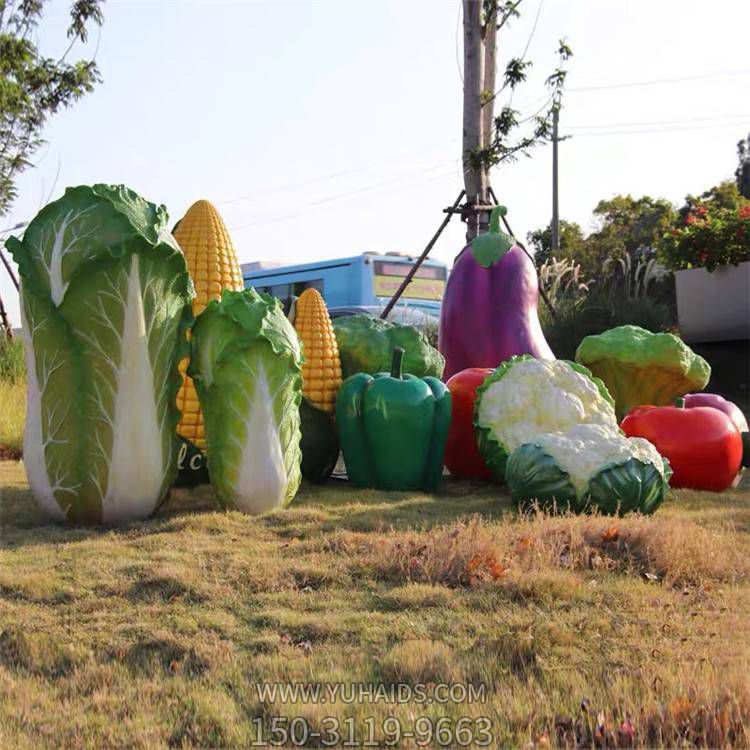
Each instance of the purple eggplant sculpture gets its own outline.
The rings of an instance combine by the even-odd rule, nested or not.
[[[513,355],[529,354],[540,359],[555,359],[543,334],[537,312],[539,292],[536,269],[531,259],[500,227],[500,219],[506,212],[505,206],[497,206],[492,212],[488,232],[475,238],[460,254],[451,272],[442,301],[439,334],[439,349],[446,359],[444,377],[445,381],[458,371],[473,367],[494,368]]]

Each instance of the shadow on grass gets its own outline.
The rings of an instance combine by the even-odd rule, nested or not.
[[[506,492],[498,486],[447,478],[437,493],[385,492],[356,488],[347,481],[332,480],[322,485],[303,484],[293,503],[283,511],[258,518],[241,516],[243,522],[261,524],[280,537],[301,537],[343,529],[368,532],[386,529],[427,528],[452,521],[462,516],[478,514],[487,518],[498,518],[514,509]],[[21,464],[4,462],[0,474],[0,548],[14,548],[22,546],[80,542],[108,534],[133,539],[151,535],[180,532],[193,517],[222,513],[217,507],[210,486],[205,485],[190,489],[174,488],[162,506],[151,519],[112,526],[90,527],[53,522],[38,508],[28,487]]]
[[[61,523],[53,521],[38,507],[26,482],[22,466],[16,463],[17,469],[12,472],[12,483],[7,483],[8,470],[5,464],[6,471],[0,473],[0,549],[10,549],[23,546],[79,542],[108,535],[115,535],[122,538],[133,538],[180,531],[183,525],[179,520],[188,513],[216,511],[216,506],[212,503],[210,490],[198,492],[187,498],[180,496],[176,502],[170,496],[152,518],[113,526],[87,526]]]
[[[499,519],[516,510],[505,488],[491,484],[446,478],[436,493],[388,492],[356,488],[347,481],[332,480],[322,485],[303,484],[293,503],[283,511],[258,518],[235,514],[236,523],[261,526],[280,538],[301,538],[328,533],[340,529],[362,532],[379,532],[390,529],[429,528],[451,522],[463,516],[479,515],[487,519]],[[178,533],[195,522],[195,518],[224,513],[217,508],[210,485],[189,489],[173,489],[166,501],[151,519],[113,526],[84,527],[51,522],[36,505],[26,482],[22,465],[12,462],[0,462],[0,548],[59,543],[75,543],[107,534],[132,539],[158,534]],[[731,523],[739,531],[750,533],[750,477],[746,476],[739,488],[718,494],[683,490],[671,493],[663,512],[683,512],[695,520],[709,526]]]
[[[378,532],[389,529],[428,528],[454,521],[463,516],[480,515],[488,519],[498,518],[515,510],[508,495],[500,486],[446,478],[437,493],[405,492],[387,492],[358,488],[345,481],[335,480],[323,485],[307,485],[287,511],[262,519],[282,537],[296,536],[305,538],[315,525],[317,531],[324,533],[340,529],[363,532]],[[313,524],[308,516],[314,516]]]

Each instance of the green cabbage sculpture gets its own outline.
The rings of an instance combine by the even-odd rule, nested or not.
[[[427,376],[442,377],[445,361],[439,351],[430,345],[424,333],[412,326],[393,323],[365,314],[357,314],[337,318],[332,321],[341,359],[342,375],[344,379],[361,372],[371,374],[390,371],[393,348],[398,347],[404,348],[403,371],[421,378]]]
[[[598,424],[617,427],[612,400],[604,384],[583,366],[563,360],[540,360],[527,355],[512,357],[501,364],[478,388],[474,420],[480,453],[496,480],[504,481],[508,456],[516,448],[544,433],[563,430],[582,423]]]
[[[616,427],[596,424],[579,424],[565,431],[544,434],[516,448],[507,461],[506,480],[514,501],[522,507],[535,503],[547,510],[597,511],[607,515],[622,515],[628,512],[653,513],[667,495],[671,469],[652,444],[645,439],[625,437]]]
[[[257,514],[285,507],[294,497],[301,481],[300,418],[302,352],[298,335],[285,316],[279,301],[252,288],[240,292],[224,290],[220,301],[213,300],[197,318],[192,331],[192,358],[187,372],[194,380],[205,420],[209,476],[219,503],[226,508]]]
[[[93,185],[69,188],[61,198],[43,208],[29,225],[21,241],[13,236],[5,243],[18,265],[22,281],[21,308],[27,359],[28,398],[23,460],[32,491],[40,506],[54,518],[85,523],[114,523],[149,516],[164,498],[177,473],[178,442],[175,428],[180,416],[174,400],[181,381],[176,364],[188,352],[185,331],[191,320],[190,301],[194,293],[181,251],[169,232],[167,210],[148,202],[124,186]]]
[[[623,325],[606,331],[601,334],[588,336],[583,339],[576,352],[575,360],[591,370],[594,375],[602,379],[615,400],[617,416],[620,420],[634,408],[641,405],[671,405],[675,397],[703,389],[709,381],[711,370],[709,364],[676,336],[668,333],[654,333],[637,326]]]

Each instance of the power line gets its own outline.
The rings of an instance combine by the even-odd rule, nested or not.
[[[695,131],[720,128],[737,127],[741,124],[741,120],[736,122],[728,122],[668,128],[656,128],[625,130],[574,133],[569,137],[579,138],[584,137],[598,137],[618,135],[634,135],[662,133],[669,133]]]
[[[679,83],[684,83],[719,78],[743,76],[750,75],[750,68],[723,71],[718,71],[710,73],[670,78],[610,84],[598,84],[569,88],[565,90],[576,93],[581,92],[651,86]]]
[[[611,123],[605,123],[586,125],[571,125],[567,127],[570,129],[603,129],[621,127],[628,127],[669,125],[718,121],[725,121],[737,119],[746,119],[750,120],[750,113],[739,113],[735,114],[726,114],[713,116],[690,118],[683,118],[671,120],[651,121],[634,121]]]
[[[520,59],[525,60],[527,54],[533,38],[536,32],[538,24],[545,0],[540,0],[532,27],[524,49]],[[512,88],[510,93],[508,107],[512,104],[513,97],[515,92],[515,88]]]
[[[338,194],[302,204],[301,207],[314,207],[335,201],[379,187],[392,184],[401,180],[401,176],[394,177],[369,185],[343,192]],[[452,159],[418,171],[423,172],[431,172],[454,162],[456,160]]]
[[[266,189],[258,189],[255,193],[228,199],[217,202],[217,206],[228,205],[248,200],[255,200],[260,194],[265,195],[288,191],[294,189],[332,180],[369,170],[377,167],[407,159],[411,157],[431,151],[449,144],[457,143],[455,138],[419,149],[348,169],[317,176],[301,182],[295,182]]]
[[[244,224],[228,227],[232,232],[258,225],[277,223],[303,215],[332,203],[350,198],[356,195],[390,185],[394,182],[398,182],[400,179],[392,179],[362,187],[342,194],[299,206],[295,213],[279,215],[263,219],[258,219]],[[447,177],[455,174],[455,166],[448,170],[427,179],[420,180],[392,188],[393,192],[408,188],[415,187]],[[446,164],[437,165],[431,169],[436,169]]]
[[[525,59],[532,41],[537,29],[537,27],[544,4],[545,0],[540,0],[540,1],[532,27],[531,31],[520,59]]]

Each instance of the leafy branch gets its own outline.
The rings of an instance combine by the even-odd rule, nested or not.
[[[509,103],[503,106],[494,120],[494,130],[493,137],[487,147],[477,150],[469,155],[470,164],[477,168],[487,169],[504,161],[514,161],[522,154],[528,156],[531,149],[551,139],[553,112],[560,108],[563,91],[567,75],[565,64],[573,54],[572,50],[565,40],[561,39],[557,48],[558,64],[555,70],[547,77],[545,84],[550,94],[544,105],[532,115],[521,119],[521,113]],[[509,60],[505,68],[502,84],[495,93],[483,92],[482,101],[483,106],[494,100],[505,91],[512,92],[527,79],[527,72],[532,65],[531,61],[522,57]],[[517,129],[527,124],[526,131],[519,134]]]
[[[49,117],[72,104],[94,88],[101,79],[95,60],[82,59],[74,62],[67,62],[67,56],[77,43],[85,43],[88,38],[88,30],[92,24],[99,26],[104,22],[101,7],[103,0],[74,0],[71,6],[67,37],[70,41],[66,52],[58,59],[44,56],[37,47],[34,33],[41,22],[46,0],[0,0],[0,215],[7,213],[16,195],[15,180],[22,171],[31,165],[30,158],[43,142],[41,133]]]

